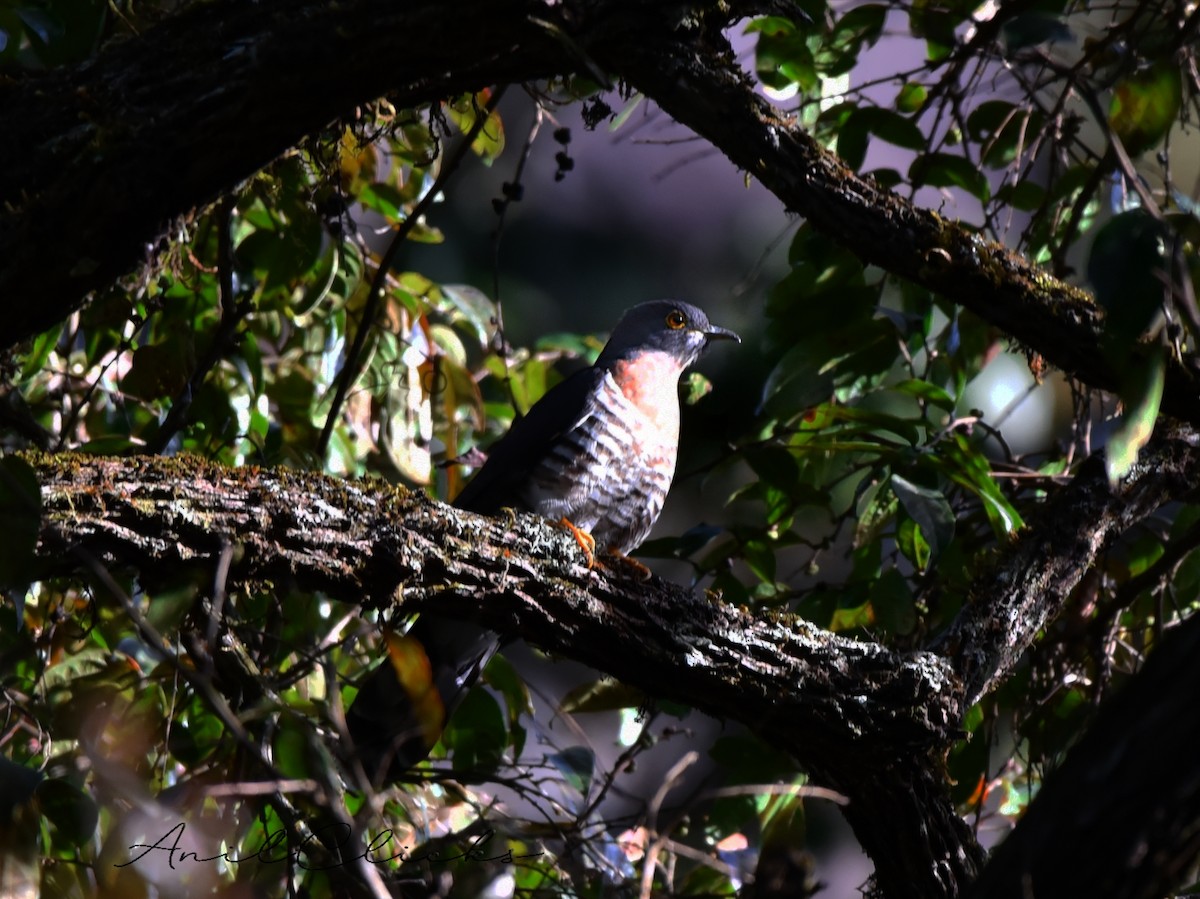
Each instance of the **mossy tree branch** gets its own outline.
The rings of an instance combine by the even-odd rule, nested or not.
[[[1114,491],[1095,481],[1103,472],[1087,472],[1049,501],[1034,522],[979,576],[958,623],[939,651],[898,654],[873,643],[840,637],[788,616],[765,620],[659,579],[640,580],[619,566],[588,570],[572,537],[532,516],[482,518],[378,481],[352,483],[288,470],[231,469],[198,460],[29,455],[42,487],[43,519],[39,556],[48,573],[66,574],[77,564],[64,548],[93,555],[108,566],[138,570],[145,578],[177,577],[181,566],[212,566],[233,545],[230,583],[281,583],[391,612],[418,610],[469,619],[592,665],[650,693],[683,702],[716,716],[743,722],[850,799],[846,814],[875,865],[880,890],[888,897],[959,895],[983,867],[979,847],[950,802],[939,758],[954,743],[968,703],[1010,668],[1107,544],[1136,521],[1196,483],[1200,457],[1195,434],[1181,430],[1155,439],[1129,479]]]

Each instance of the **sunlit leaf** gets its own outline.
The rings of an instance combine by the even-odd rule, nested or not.
[[[1165,353],[1160,346],[1148,350],[1144,358],[1128,367],[1126,381],[1120,394],[1124,408],[1120,423],[1110,438],[1106,448],[1106,468],[1110,482],[1114,483],[1126,474],[1136,461],[1138,453],[1153,433],[1165,383]]]
[[[914,113],[921,109],[927,98],[928,92],[925,86],[916,82],[907,82],[901,88],[897,95],[896,101],[896,108],[903,113]]]

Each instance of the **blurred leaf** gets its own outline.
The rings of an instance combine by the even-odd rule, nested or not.
[[[776,560],[773,546],[762,540],[748,540],[740,546],[740,555],[755,575],[765,582],[772,583],[776,576]]]
[[[497,313],[496,305],[486,293],[468,284],[441,284],[439,290],[450,302],[457,314],[456,318],[464,322],[471,328],[481,348],[489,345]]]
[[[595,767],[595,754],[585,746],[574,746],[548,756],[546,760],[561,773],[569,786],[585,798],[588,794]]]
[[[384,182],[373,182],[366,185],[357,193],[356,198],[366,209],[377,213],[383,217],[391,224],[397,224],[407,217],[407,206],[410,199],[394,185]]]
[[[927,153],[918,156],[909,168],[909,178],[914,186],[959,187],[982,201],[986,201],[990,195],[990,189],[986,177],[968,160],[961,156],[943,153]]]
[[[1166,233],[1163,224],[1143,210],[1134,210],[1116,215],[1097,232],[1088,259],[1087,275],[1098,301],[1105,309],[1105,346],[1112,362],[1119,366],[1131,346],[1139,340],[1160,312],[1164,297],[1165,251]]]
[[[917,398],[923,399],[948,412],[953,412],[957,402],[944,389],[927,381],[916,379],[907,379],[890,386],[894,391]]]
[[[897,95],[896,101],[896,108],[903,113],[914,113],[920,110],[928,97],[928,92],[924,85],[914,82],[907,82],[901,88]]]
[[[828,626],[830,630],[836,633],[851,630],[870,627],[875,621],[874,608],[869,600],[858,605],[850,607],[839,607],[834,611]]]
[[[134,353],[130,369],[120,384],[125,392],[144,400],[153,400],[178,396],[187,383],[195,363],[192,342],[182,334],[175,333],[161,343],[139,347]]]
[[[1182,71],[1173,57],[1161,60],[1129,76],[1115,85],[1109,109],[1109,124],[1131,155],[1137,155],[1158,144],[1166,135],[1177,119],[1182,104]]]
[[[775,16],[769,16],[753,20],[746,26],[745,33],[758,33],[759,37],[756,46],[756,71],[763,84],[780,91],[796,83],[805,93],[814,91],[819,85],[816,64],[805,37],[791,20]]]
[[[1023,179],[1015,183],[1005,183],[996,193],[995,198],[997,202],[1010,205],[1016,209],[1029,212],[1035,211],[1046,201],[1047,193],[1043,187],[1029,180]]]
[[[492,111],[472,142],[472,150],[488,166],[504,151],[505,135],[503,124],[498,112]],[[448,114],[463,134],[468,134],[485,112],[491,91],[485,90],[475,94],[466,94],[447,107]]]
[[[855,110],[846,120],[839,133],[837,146],[839,155],[853,168],[860,169],[866,156],[867,138],[870,134],[897,146],[918,150],[923,149],[927,140],[919,127],[910,119],[894,111],[877,107],[863,107]]]
[[[73,784],[63,778],[49,778],[39,783],[34,792],[35,801],[39,810],[56,828],[67,844],[77,846],[85,845],[93,839],[99,816],[99,811],[93,799]]]
[[[917,613],[911,590],[905,577],[895,567],[881,573],[872,590],[872,603],[876,624],[891,634],[906,636],[913,632],[917,624]]]
[[[0,534],[4,535],[0,543],[0,585],[15,587],[31,578],[35,560],[34,553],[41,522],[41,500],[40,487],[34,469],[22,459],[11,455],[0,457]]]
[[[682,380],[684,389],[684,400],[687,405],[694,405],[711,392],[713,386],[710,380],[698,372],[693,371],[685,374]]]
[[[312,728],[305,728],[294,715],[285,713],[279,716],[279,727],[274,736],[272,759],[283,775],[289,778],[301,779],[313,776],[312,767],[310,763],[308,743],[313,736]]]
[[[503,715],[497,702],[486,689],[476,686],[470,690],[460,706],[456,709],[442,735],[442,741],[452,753],[454,770],[459,771],[485,771],[494,769],[499,763],[507,745],[508,736]]]
[[[636,708],[643,705],[647,698],[643,691],[630,687],[612,678],[606,677],[583,684],[568,691],[559,704],[559,712],[574,714],[608,712],[626,708]]]
[[[1125,383],[1121,391],[1121,397],[1124,408],[1120,423],[1105,448],[1107,473],[1110,481],[1114,484],[1125,475],[1136,461],[1138,453],[1153,433],[1165,382],[1165,352],[1162,347],[1148,348],[1147,354],[1128,368]]]

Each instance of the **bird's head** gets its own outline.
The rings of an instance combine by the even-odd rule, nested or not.
[[[619,321],[596,363],[600,366],[610,365],[620,360],[626,360],[643,351],[656,351],[668,354],[678,363],[681,370],[692,364],[713,340],[726,339],[740,342],[740,337],[733,331],[711,324],[703,311],[687,302],[668,300],[658,300],[643,303],[629,309]]]

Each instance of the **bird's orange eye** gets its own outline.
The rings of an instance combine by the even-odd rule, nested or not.
[[[678,310],[674,310],[668,314],[665,320],[667,327],[674,330],[678,330],[684,328],[687,323],[687,319],[685,315]]]

